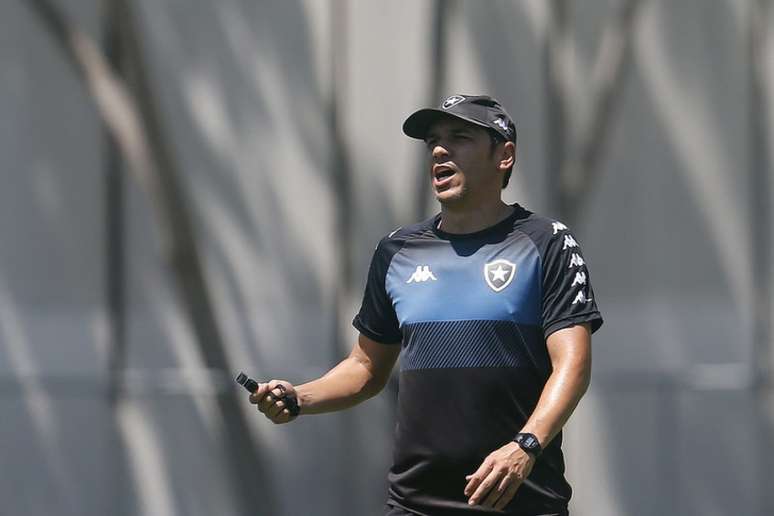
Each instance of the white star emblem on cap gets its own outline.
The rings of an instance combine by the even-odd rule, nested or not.
[[[442,105],[443,109],[448,109],[465,100],[466,99],[462,96],[458,95],[454,95],[449,97],[444,101]]]

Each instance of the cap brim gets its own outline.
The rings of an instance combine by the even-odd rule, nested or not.
[[[485,124],[467,117],[448,111],[432,108],[425,108],[417,111],[408,117],[403,124],[402,128],[404,133],[408,136],[417,139],[424,140],[432,124],[442,117],[445,116],[456,118],[489,129],[490,127]]]

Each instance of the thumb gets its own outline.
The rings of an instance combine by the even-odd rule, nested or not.
[[[258,386],[254,392],[250,394],[250,402],[254,404],[259,403],[268,392],[268,385],[265,383],[259,383]]]
[[[271,380],[268,384],[269,390],[275,398],[279,399],[284,398],[287,394],[293,396],[295,392],[294,389],[290,383],[285,381],[279,380]]]

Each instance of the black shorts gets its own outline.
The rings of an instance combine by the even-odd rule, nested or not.
[[[417,516],[416,513],[413,513],[402,508],[387,504],[385,508],[385,516]],[[564,512],[550,513],[546,514],[536,515],[534,516],[569,516],[569,512],[563,511]]]

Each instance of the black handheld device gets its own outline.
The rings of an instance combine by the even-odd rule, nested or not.
[[[293,396],[286,395],[285,387],[280,384],[276,388],[283,392],[279,398],[282,399],[291,416],[296,417],[299,413],[299,407],[296,398]],[[241,371],[234,380],[244,387],[248,392],[253,393],[258,387],[258,382],[248,376]]]

